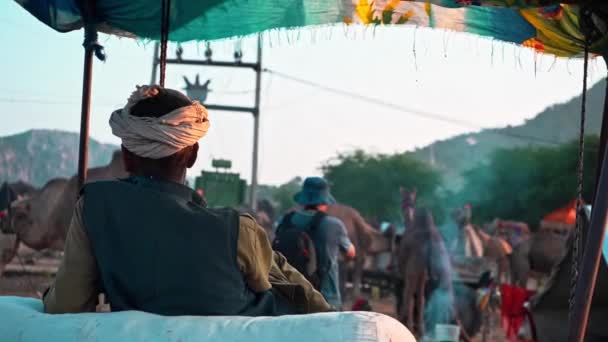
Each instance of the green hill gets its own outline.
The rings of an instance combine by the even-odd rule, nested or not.
[[[549,107],[534,118],[527,121],[522,125],[493,129],[488,129],[475,133],[460,135],[449,139],[438,141],[428,146],[408,153],[412,153],[419,159],[433,164],[444,176],[444,182],[446,189],[457,190],[462,186],[462,172],[486,160],[491,152],[500,148],[509,148],[532,145],[554,145],[569,142],[578,137],[579,131],[581,101],[580,96],[574,98],[569,101]],[[589,89],[588,93],[586,134],[599,134],[600,132],[606,83],[602,81]],[[475,140],[474,145],[467,142]]]

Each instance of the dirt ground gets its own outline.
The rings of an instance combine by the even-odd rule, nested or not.
[[[32,297],[36,297],[43,292],[49,286],[54,277],[50,274],[36,275],[29,274],[23,271],[21,264],[13,263],[12,271],[4,274],[0,279],[0,295],[8,295]],[[491,319],[486,340],[481,333],[473,339],[473,342],[507,342],[503,332],[499,325],[499,316],[496,312]],[[395,310],[394,299],[390,294],[380,299],[376,300],[370,300],[373,311],[379,312],[385,314],[395,317]],[[349,309],[352,305],[352,301],[346,301],[344,307]],[[369,295],[363,294],[363,296],[369,299]]]
[[[484,340],[482,332],[473,338],[472,342],[508,342],[500,325],[500,317],[498,311],[490,316],[490,322],[485,340]],[[394,297],[390,296],[387,296],[378,300],[370,300],[370,303],[373,311],[382,313],[390,316],[395,317],[395,310]],[[345,308],[348,308],[352,306],[352,301],[345,301]],[[363,295],[363,296],[369,299],[369,296]]]

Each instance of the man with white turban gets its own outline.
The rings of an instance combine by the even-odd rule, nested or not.
[[[98,297],[102,294],[108,299],[110,311],[137,310],[164,315],[236,315],[259,316],[330,311],[331,307],[303,276],[287,263],[282,255],[273,252],[265,232],[251,216],[241,215],[231,209],[212,210],[207,208],[200,195],[184,185],[186,170],[195,164],[199,147],[198,142],[210,128],[207,110],[197,102],[176,91],[155,86],[137,87],[124,108],[113,113],[110,119],[111,131],[122,140],[123,161],[130,178],[120,180],[88,183],[82,190],[67,234],[64,256],[53,284],[44,295],[44,308],[47,313],[71,313],[95,311]],[[100,307],[107,311],[107,304]]]

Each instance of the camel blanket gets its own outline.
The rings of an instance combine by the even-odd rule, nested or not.
[[[42,341],[52,342],[109,341],[234,341],[304,342],[317,341],[383,342],[395,341],[406,342],[415,342],[414,338],[406,328],[394,319],[382,314],[367,312],[347,312],[275,317],[202,317],[190,316],[168,317],[134,311],[54,315],[42,313],[43,306],[40,300],[29,298],[0,296],[0,316],[2,320],[0,327],[0,335],[3,341],[37,342]]]

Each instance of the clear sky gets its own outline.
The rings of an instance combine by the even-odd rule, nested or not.
[[[260,182],[275,184],[282,183],[297,175],[319,174],[319,166],[337,153],[359,148],[374,152],[393,153],[421,147],[433,141],[468,132],[475,128],[429,119],[416,114],[430,113],[474,123],[479,127],[493,127],[521,123],[552,104],[565,101],[581,92],[582,60],[556,60],[550,56],[539,56],[528,50],[471,35],[409,27],[359,28],[337,26],[331,28],[272,33],[264,38],[264,67],[330,87],[368,96],[409,109],[396,110],[300,84],[271,74],[264,74],[262,90],[260,161]],[[82,72],[82,31],[60,34],[41,24],[12,1],[3,1],[0,5],[0,68],[3,81],[0,85],[0,136],[36,128],[78,131]],[[153,44],[101,35],[108,57],[107,63],[95,62],[91,136],[101,142],[120,143],[111,133],[107,121],[112,110],[122,106],[136,84],[146,84],[150,81]],[[209,168],[211,157],[231,159],[236,170],[249,179],[252,147],[252,119],[250,114],[211,112],[211,131],[202,141],[202,153],[192,173]],[[169,65],[166,86],[176,88],[184,87],[183,75],[193,78],[196,73],[212,79],[209,103],[237,105],[253,104],[254,75],[252,71],[203,68]],[[212,45],[215,59],[232,59],[234,41],[223,41]],[[591,61],[591,84],[606,76],[606,67],[602,59]],[[203,58],[204,44],[184,44],[185,57]],[[255,59],[254,41],[247,39],[243,41],[245,60]],[[578,113],[572,113],[574,125]],[[170,45],[171,55],[176,45]]]

